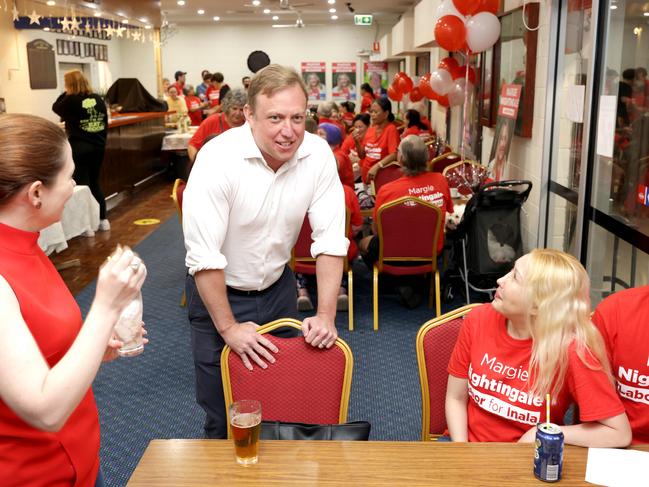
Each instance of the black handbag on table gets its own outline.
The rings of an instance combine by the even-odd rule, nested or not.
[[[296,423],[276,421],[262,421],[261,428],[260,439],[265,440],[325,440],[348,441],[367,441],[369,437],[371,426],[370,422],[362,421],[358,421],[341,424],[316,424]]]

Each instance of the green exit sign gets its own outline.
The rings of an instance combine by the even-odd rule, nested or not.
[[[354,15],[354,21],[355,25],[367,26],[372,25],[373,21],[373,15]]]

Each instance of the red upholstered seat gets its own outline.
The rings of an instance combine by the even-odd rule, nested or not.
[[[186,187],[186,183],[183,179],[179,178],[175,180],[171,196],[174,202],[178,215],[179,220],[182,225],[182,203],[184,191]],[[186,296],[184,288],[183,290],[180,305],[183,308],[186,304]]]
[[[429,163],[428,166],[429,171],[434,172],[438,172],[442,173],[445,168],[460,161],[461,161],[461,156],[453,152],[446,152],[441,155],[432,159]]]
[[[433,292],[436,298],[436,317],[441,313],[439,272],[437,266],[437,249],[439,238],[443,225],[442,211],[439,207],[415,197],[403,197],[380,206],[377,212],[377,226],[379,242],[379,257],[373,268],[373,287],[374,331],[378,330],[378,275],[382,272],[395,275],[411,275],[431,273],[431,282],[429,304],[432,308]]]
[[[312,231],[307,215],[305,217],[297,241],[292,251],[292,257],[291,266],[294,272],[311,275],[316,275],[316,264],[315,260],[311,255],[311,246],[313,242],[311,237]],[[344,258],[344,265],[343,272],[347,272],[348,278],[348,327],[349,331],[353,331],[353,275],[352,268],[349,263],[349,259],[347,255]],[[345,235],[349,235],[350,231],[350,214],[347,210],[346,215]]]
[[[393,162],[378,170],[372,182],[373,193],[376,197],[380,188],[385,184],[400,178],[403,174],[401,167],[397,162]]]
[[[291,338],[282,338],[266,335],[278,347],[279,351],[275,356],[276,362],[263,369],[257,366],[251,371],[245,368],[241,359],[227,345],[223,351],[221,361],[226,406],[239,399],[255,399],[261,402],[263,420],[273,420],[294,422],[336,424],[346,422],[347,413],[353,366],[353,359],[351,351],[345,342],[340,339],[329,349],[319,349],[307,344],[302,336]],[[289,326],[300,329],[300,325],[298,321],[286,319],[273,322],[259,328],[259,333],[265,334],[282,326]]]
[[[458,336],[459,331],[465,315],[474,307],[481,304],[473,304],[458,309],[425,323],[419,330],[416,340],[416,349],[420,379],[422,403],[422,441],[431,440],[443,434],[447,427],[445,415],[445,400],[448,377],[447,366]]]

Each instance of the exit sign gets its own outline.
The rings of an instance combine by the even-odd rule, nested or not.
[[[354,21],[355,25],[367,26],[372,25],[373,21],[373,15],[354,15]]]

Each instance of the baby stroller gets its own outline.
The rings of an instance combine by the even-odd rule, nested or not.
[[[467,304],[471,303],[469,289],[488,294],[491,299],[497,286],[496,280],[511,270],[516,259],[522,255],[522,244],[520,228],[520,212],[522,204],[526,201],[532,188],[532,182],[524,180],[511,180],[489,183],[481,186],[468,202],[462,220],[453,234],[454,242],[454,260],[464,284]]]

